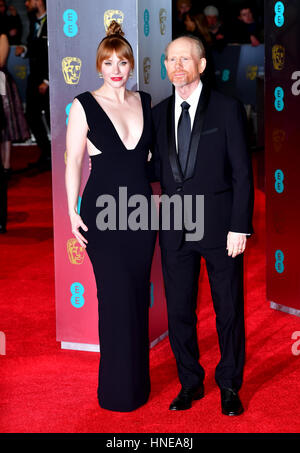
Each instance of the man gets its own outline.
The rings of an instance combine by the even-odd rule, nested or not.
[[[177,0],[176,5],[176,11],[174,15],[173,16],[173,21],[172,25],[173,37],[176,37],[180,35],[185,32],[184,19],[186,14],[190,11],[192,7],[192,3],[191,0]]]
[[[223,50],[226,45],[226,41],[224,25],[221,22],[219,16],[219,11],[214,5],[210,5],[204,8],[203,13],[206,19],[210,34],[211,35],[213,48],[219,51]]]
[[[43,169],[49,169],[51,164],[51,147],[48,135],[48,129],[50,125],[49,94],[48,55],[47,24],[46,0],[26,0],[25,5],[31,18],[30,29],[27,47],[23,46],[17,46],[15,52],[17,56],[29,57],[30,73],[28,78],[26,98],[26,113],[29,125],[39,147],[41,152],[37,165]]]
[[[184,410],[190,408],[193,400],[204,397],[204,370],[200,364],[197,340],[197,328],[196,306],[201,256],[205,259],[216,317],[221,359],[216,369],[215,378],[221,392],[222,412],[227,415],[239,415],[244,409],[237,393],[241,387],[244,361],[243,268],[243,254],[246,244],[246,235],[252,233],[251,223],[253,204],[253,193],[251,165],[245,142],[243,110],[238,102],[211,90],[201,82],[200,77],[206,66],[204,48],[200,40],[194,37],[179,37],[167,46],[165,63],[169,79],[175,87],[175,94],[153,108],[153,118],[156,140],[153,158],[163,193],[171,197],[175,195],[191,195],[195,199],[197,194],[204,194],[204,237],[198,241],[187,240],[187,229],[178,230],[173,223],[168,231],[161,228],[159,233],[167,304],[170,343],[176,359],[179,378],[182,386],[180,393],[170,405],[170,410]]]
[[[258,24],[254,19],[253,14],[248,4],[244,4],[238,8],[238,15],[236,23],[232,28],[233,33],[233,37],[230,41],[241,44],[250,44],[255,47],[261,44],[260,30]]]
[[[7,33],[8,40],[10,45],[15,45],[21,43],[22,31],[22,23],[19,15],[16,9],[13,5],[7,6],[5,0],[0,0],[0,26],[1,30],[5,29]]]

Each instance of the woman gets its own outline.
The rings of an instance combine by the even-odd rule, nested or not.
[[[214,63],[212,54],[213,46],[213,42],[207,23],[206,18],[203,14],[190,12],[185,15],[184,23],[187,33],[193,35],[197,37],[201,40],[203,44],[205,49],[205,53],[207,62],[205,71],[202,73],[201,78],[202,82],[211,87],[215,87],[216,83],[215,76]]]
[[[125,412],[134,410],[146,402],[150,392],[149,363],[148,315],[150,292],[150,273],[156,235],[155,231],[122,229],[119,225],[119,213],[123,208],[119,202],[119,189],[127,189],[127,198],[137,193],[146,197],[149,206],[152,193],[147,177],[146,171],[148,154],[151,143],[151,100],[148,94],[141,92],[133,92],[126,89],[126,83],[135,66],[132,49],[118,23],[113,20],[97,51],[97,69],[104,82],[102,86],[93,92],[84,92],[75,98],[70,110],[67,134],[67,150],[66,183],[70,219],[73,233],[81,245],[85,247],[92,263],[96,281],[99,306],[99,334],[101,355],[100,359],[98,397],[100,406],[106,409]],[[101,210],[96,205],[97,198],[101,195],[112,196],[116,204],[116,229],[100,229],[98,220]],[[80,215],[77,211],[77,203],[80,186],[80,178],[82,162],[86,145],[91,161],[91,172],[82,196]],[[128,215],[133,211],[128,208]]]
[[[6,76],[6,96],[3,97],[3,107],[6,123],[6,127],[2,130],[0,139],[1,143],[1,154],[4,171],[9,177],[11,170],[11,142],[23,142],[30,138],[30,135],[25,117],[22,104],[15,81],[6,68],[6,64],[8,57],[10,48],[7,36],[4,29],[0,30],[0,70],[4,72]]]
[[[193,34],[194,34],[202,40],[204,45],[212,46],[212,40],[204,14],[198,13],[200,14],[194,14],[191,12],[185,15],[184,24],[187,31]]]
[[[2,161],[0,158],[0,234],[6,233],[7,213],[7,179],[3,168]],[[0,70],[0,139],[1,137],[1,131],[6,127],[6,122],[3,107],[3,103],[2,99],[6,94],[6,77],[4,73]]]

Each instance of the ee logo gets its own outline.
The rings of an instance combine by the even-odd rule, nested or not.
[[[277,169],[275,172],[275,189],[277,193],[282,193],[284,189],[283,178],[284,180],[284,175],[282,171],[283,170]]]
[[[165,79],[167,74],[166,72],[166,68],[164,63],[166,58],[164,52],[161,56],[161,60],[160,58],[161,64],[161,79],[163,80]]]
[[[150,282],[150,308],[152,308],[154,304],[154,286],[152,282]]]
[[[150,17],[148,9],[145,9],[144,14],[144,34],[146,37],[148,36],[150,32],[150,28],[149,19]]]
[[[71,303],[73,307],[77,308],[81,308],[84,304],[84,296],[83,298],[84,289],[83,285],[80,283],[76,282],[71,285],[70,290],[72,295],[71,298]]]
[[[274,21],[276,26],[279,27],[283,26],[284,22],[284,12],[285,8],[283,2],[281,1],[277,1],[274,7],[275,14]]]
[[[78,27],[76,23],[78,19],[78,16],[76,12],[72,9],[67,9],[63,14],[64,25],[63,30],[64,30],[64,34],[69,37],[73,37],[77,35],[78,31]]]
[[[66,125],[68,125],[69,116],[70,110],[72,103],[70,103],[66,106],[65,111],[67,117],[66,118]]]
[[[230,70],[228,69],[224,69],[222,73],[222,81],[227,82],[229,80],[230,74]]]
[[[284,265],[283,263],[284,259],[284,255],[282,251],[278,249],[275,253],[275,268],[278,273],[282,273],[284,270]]]
[[[80,214],[81,205],[81,201],[82,199],[79,195],[78,197],[77,210],[78,214]]]
[[[280,87],[279,86],[275,88],[274,93],[275,98],[274,105],[276,110],[278,111],[282,111],[284,108],[284,100],[283,102],[284,94],[284,90]]]

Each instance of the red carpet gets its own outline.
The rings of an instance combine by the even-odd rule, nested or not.
[[[255,237],[249,240],[245,263],[247,357],[244,382],[240,395],[245,407],[245,413],[239,417],[233,418],[222,415],[220,409],[219,391],[214,381],[214,369],[219,359],[219,355],[214,316],[206,272],[203,266],[200,279],[202,283],[199,299],[199,340],[202,364],[206,371],[205,398],[195,403],[189,411],[175,413],[168,410],[168,405],[179,390],[175,364],[167,338],[150,351],[152,391],[149,402],[143,407],[134,412],[126,414],[109,412],[99,408],[96,397],[99,354],[61,350],[55,338],[55,313],[53,259],[51,176],[50,172],[39,174],[34,171],[13,175],[9,187],[9,210],[8,233],[0,237],[1,268],[0,273],[0,330],[6,334],[6,356],[0,356],[0,433],[7,433],[295,433],[300,432],[300,357],[292,354],[292,332],[300,330],[300,321],[297,317],[270,310],[265,293],[265,260],[264,193],[256,189],[254,226],[256,231]],[[14,168],[22,167],[24,160],[34,158],[34,150],[14,150]]]

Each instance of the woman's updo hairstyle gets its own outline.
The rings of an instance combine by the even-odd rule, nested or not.
[[[101,69],[103,61],[110,58],[114,51],[115,51],[118,58],[128,60],[131,66],[131,70],[135,69],[134,68],[134,60],[133,51],[131,46],[128,41],[124,37],[124,33],[120,25],[114,19],[110,24],[106,32],[106,36],[100,43],[97,50],[96,63],[97,72],[101,72]]]

